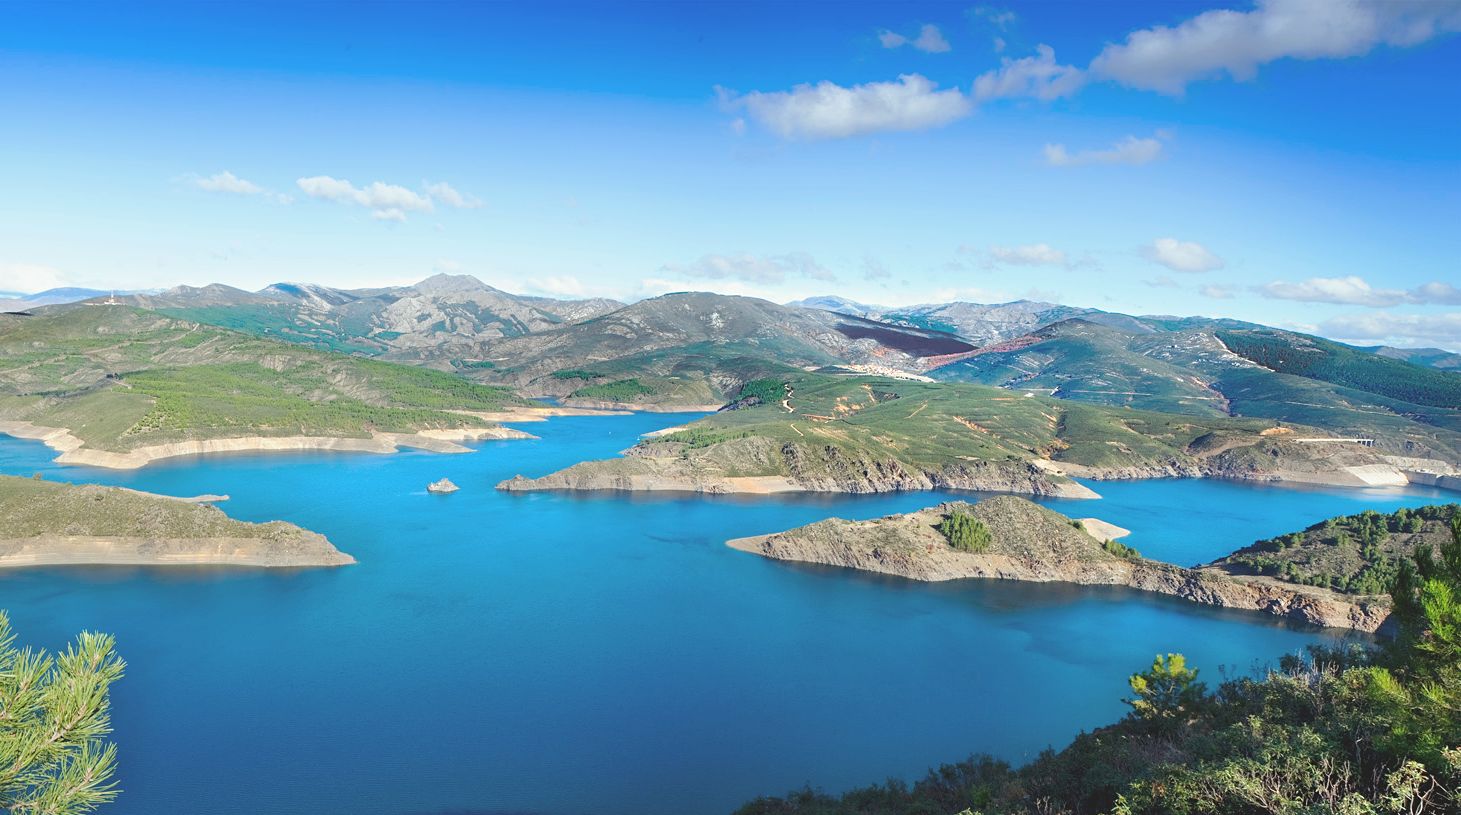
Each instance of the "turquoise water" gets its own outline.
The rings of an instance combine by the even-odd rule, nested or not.
[[[542,440],[487,443],[472,455],[246,455],[172,461],[131,473],[57,467],[40,444],[0,438],[0,472],[120,484],[171,494],[227,493],[229,515],[249,520],[286,519],[324,533],[361,562],[349,568],[284,573],[210,569],[42,569],[0,573],[0,599],[25,641],[56,648],[81,627],[114,631],[130,667],[113,700],[124,793],[112,815],[407,815],[485,813],[685,815],[726,812],[745,799],[810,783],[833,790],[925,769],[981,750],[1019,761],[1121,715],[1125,676],[1164,650],[1183,650],[1209,677],[1252,670],[1321,637],[1260,615],[1218,611],[1125,590],[970,582],[930,585],[768,561],[723,547],[728,537],[769,532],[831,516],[868,518],[935,504],[940,494],[757,499],[496,493],[493,484],[516,473],[535,475],[624,449],[642,432],[683,422],[686,415],[563,418],[524,427]],[[1438,493],[1269,489],[1200,481],[1094,484],[1103,501],[1049,501],[1062,512],[1100,517],[1136,531],[1129,541],[1148,554],[1190,564],[1336,513],[1452,500]],[[446,475],[463,488],[453,496],[430,496],[424,485]]]

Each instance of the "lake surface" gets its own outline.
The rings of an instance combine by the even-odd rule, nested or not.
[[[492,485],[513,474],[537,475],[628,447],[639,434],[694,417],[640,414],[620,417],[564,418],[523,426],[541,440],[485,443],[472,455],[271,454],[174,460],[131,473],[59,467],[41,444],[0,437],[0,472],[123,485],[175,495],[229,493],[226,512],[245,520],[286,519],[325,534],[361,563],[341,569],[282,572],[206,569],[73,568],[0,572],[0,600],[24,642],[57,649],[82,627],[115,632],[129,667],[113,698],[123,795],[111,815],[406,815],[492,813],[691,815],[728,812],[746,799],[810,784],[837,791],[985,751],[1017,762],[1122,715],[1125,678],[1161,651],[1183,651],[1211,682],[1223,671],[1248,672],[1328,636],[1255,614],[1213,610],[1127,590],[969,582],[931,585],[769,561],[722,546],[727,538],[776,531],[831,516],[866,518],[928,506],[948,497],[922,492],[864,497],[758,498],[497,493]],[[1135,531],[1127,541],[1149,555],[1189,565],[1339,513],[1452,501],[1454,496],[1428,490],[1290,490],[1201,481],[1093,484],[1104,500],[1046,502],[1069,515],[1099,517]],[[463,488],[452,496],[429,495],[424,485],[446,475]]]

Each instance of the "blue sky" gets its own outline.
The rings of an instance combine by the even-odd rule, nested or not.
[[[413,281],[438,271],[463,272],[514,292],[637,298],[671,290],[704,289],[787,300],[826,292],[891,305],[958,298],[985,301],[1032,297],[1122,311],[1234,316],[1359,341],[1461,348],[1461,86],[1461,4],[1447,0],[1217,0],[1143,3],[916,3],[156,4],[0,4],[0,253],[0,289],[36,290],[59,284],[130,288],[223,282],[251,289],[282,279],[351,287]]]

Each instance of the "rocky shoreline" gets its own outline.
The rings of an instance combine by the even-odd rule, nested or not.
[[[47,535],[20,539],[0,539],[0,569],[76,565],[130,565],[163,566],[214,565],[272,568],[332,567],[354,564],[357,560],[335,548],[321,535],[300,529],[298,535],[279,539],[220,537],[198,538],[156,538],[148,537]]]
[[[761,436],[723,441],[706,450],[689,450],[685,444],[657,441],[627,449],[621,458],[583,462],[541,477],[529,478],[519,475],[498,484],[505,491],[664,491],[718,494],[762,494],[792,492],[815,492],[856,494],[944,489],[1074,498],[1099,498],[1099,494],[1074,479],[1096,481],[1165,478],[1208,478],[1282,484],[1348,487],[1401,487],[1412,483],[1461,490],[1461,479],[1447,462],[1425,460],[1423,471],[1414,459],[1394,459],[1349,445],[1267,442],[1258,450],[1222,451],[1214,455],[1119,467],[1095,467],[1046,459],[960,462],[937,469],[923,469],[900,462],[852,456],[831,447],[777,443]]]
[[[897,462],[845,455],[838,448],[775,443],[765,438],[749,437],[716,444],[712,455],[696,458],[678,455],[686,445],[660,442],[649,448],[638,446],[625,452],[624,458],[579,463],[546,476],[531,479],[520,475],[497,484],[504,491],[594,490],[687,492],[721,494],[759,494],[793,492],[857,494],[945,489],[1075,498],[1099,498],[1098,494],[1063,474],[1051,472],[1024,461],[968,461],[929,471]]]
[[[1328,590],[1260,578],[1235,576],[1213,566],[1190,569],[1141,558],[1124,558],[1106,551],[1094,535],[1074,528],[1069,518],[1019,498],[1003,495],[973,504],[947,503],[916,512],[867,521],[827,520],[784,532],[727,541],[732,548],[775,559],[850,568],[930,582],[973,578],[1122,586],[1218,607],[1262,612],[1317,626],[1375,632],[1382,627],[1390,612],[1386,598],[1345,596]],[[973,514],[992,532],[993,543],[985,553],[955,551],[935,526],[955,509]]]

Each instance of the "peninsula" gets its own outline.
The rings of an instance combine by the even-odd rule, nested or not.
[[[1108,531],[1109,525],[1072,519],[1019,497],[1000,496],[975,503],[951,502],[910,513],[866,521],[831,519],[776,534],[730,540],[729,547],[775,559],[843,567],[925,581],[974,578],[1121,586],[1220,607],[1263,612],[1320,626],[1371,632],[1379,630],[1389,615],[1390,605],[1382,593],[1352,594],[1320,585],[1277,579],[1225,561],[1193,570],[1143,558],[1135,549],[1093,534]]]
[[[800,373],[745,383],[741,397],[721,411],[670,433],[645,437],[620,458],[581,463],[539,478],[516,477],[498,485],[505,490],[618,490],[722,493],[823,492],[867,493],[906,490],[955,489],[1066,497],[1097,497],[1077,480],[1201,477],[1352,486],[1405,485],[1418,467],[1450,473],[1449,462],[1396,458],[1377,448],[1335,438],[1321,430],[1260,419],[1168,414],[1097,405],[978,385],[922,382],[898,378]]]
[[[0,475],[0,569],[55,565],[144,565],[153,566],[220,565],[254,567],[305,567],[340,566],[355,563],[354,557],[339,551],[325,537],[285,522],[251,523],[231,519],[218,509],[204,503],[114,487],[63,483]]]

